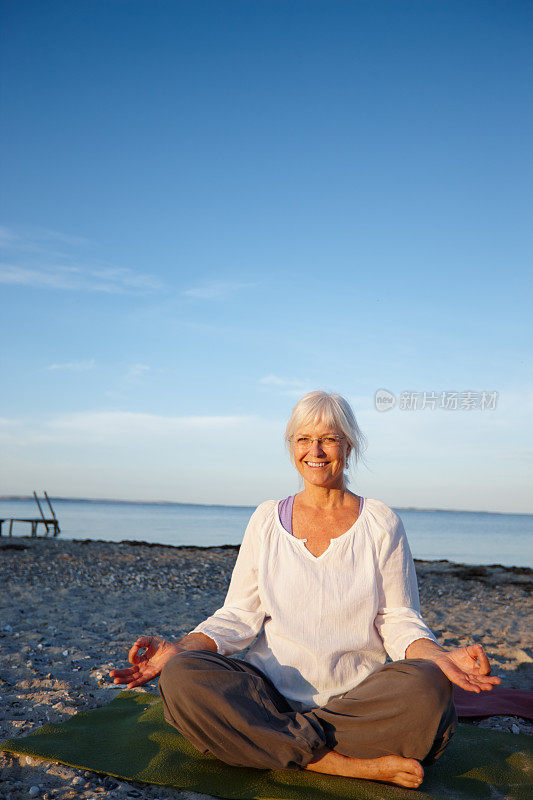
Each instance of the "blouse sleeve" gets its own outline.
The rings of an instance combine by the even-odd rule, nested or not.
[[[375,625],[387,652],[392,660],[401,660],[405,658],[405,650],[415,639],[426,638],[436,642],[436,638],[425,623],[420,613],[420,607],[416,571],[402,521],[398,516],[394,515],[394,522],[382,541],[378,558],[377,581],[379,600],[378,612],[375,619]]]
[[[258,589],[258,564],[261,541],[261,522],[264,516],[258,507],[253,514],[246,529],[236,562],[233,570],[229,588],[223,606],[194,629],[192,633],[201,632],[215,641],[218,654],[231,655],[245,649],[255,638],[261,629],[265,615]]]

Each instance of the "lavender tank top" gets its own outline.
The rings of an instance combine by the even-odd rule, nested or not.
[[[295,495],[292,495],[281,501],[278,508],[280,520],[284,529],[290,534],[292,535],[292,514]]]

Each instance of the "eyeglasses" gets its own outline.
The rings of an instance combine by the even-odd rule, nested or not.
[[[332,449],[340,446],[340,442],[346,437],[331,434],[320,437],[299,436],[291,437],[293,444],[300,449],[307,449],[311,447],[314,441],[317,441],[320,447],[324,449]]]

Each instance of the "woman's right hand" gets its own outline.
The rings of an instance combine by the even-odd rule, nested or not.
[[[165,664],[175,655],[182,652],[184,648],[175,643],[171,643],[159,637],[149,636],[139,638],[133,645],[129,652],[128,659],[132,667],[110,671],[110,676],[114,678],[114,684],[127,684],[128,689],[143,685],[157,677],[161,672]]]

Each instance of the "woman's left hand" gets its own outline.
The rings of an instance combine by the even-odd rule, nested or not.
[[[453,683],[465,690],[477,693],[490,690],[496,685],[501,683],[501,679],[490,675],[490,664],[482,645],[476,644],[437,653],[431,659]]]

